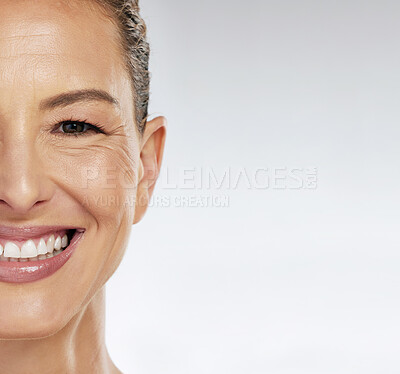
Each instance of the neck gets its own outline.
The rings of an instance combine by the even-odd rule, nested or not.
[[[0,365],[0,372],[9,374],[32,373],[48,374],[53,373],[87,373],[110,374],[120,373],[113,364],[108,354],[105,344],[105,286],[93,298],[89,304],[81,311],[62,329],[54,335],[42,339],[24,340],[6,340],[0,341],[0,350],[1,354]]]

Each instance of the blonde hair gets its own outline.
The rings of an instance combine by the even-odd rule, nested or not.
[[[139,132],[142,134],[146,125],[148,114],[149,92],[150,81],[149,64],[150,49],[146,35],[147,29],[144,21],[140,15],[139,0],[94,0],[104,8],[118,26],[126,59],[126,63],[132,82],[134,94],[136,118],[135,119]]]

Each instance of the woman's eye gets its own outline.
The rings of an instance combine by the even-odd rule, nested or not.
[[[76,135],[85,134],[89,131],[93,131],[99,133],[103,132],[100,129],[95,126],[85,122],[75,121],[64,121],[59,127],[59,131],[66,134],[72,135]]]

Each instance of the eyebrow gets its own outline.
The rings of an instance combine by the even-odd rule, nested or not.
[[[58,107],[63,107],[79,102],[101,101],[109,103],[114,105],[119,106],[119,101],[107,92],[103,90],[97,89],[83,89],[62,93],[57,95],[46,99],[41,102],[39,108],[42,110],[47,110],[54,109]]]

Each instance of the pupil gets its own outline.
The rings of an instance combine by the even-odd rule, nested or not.
[[[63,132],[68,133],[82,132],[84,128],[83,124],[77,123],[67,123],[63,124]]]

